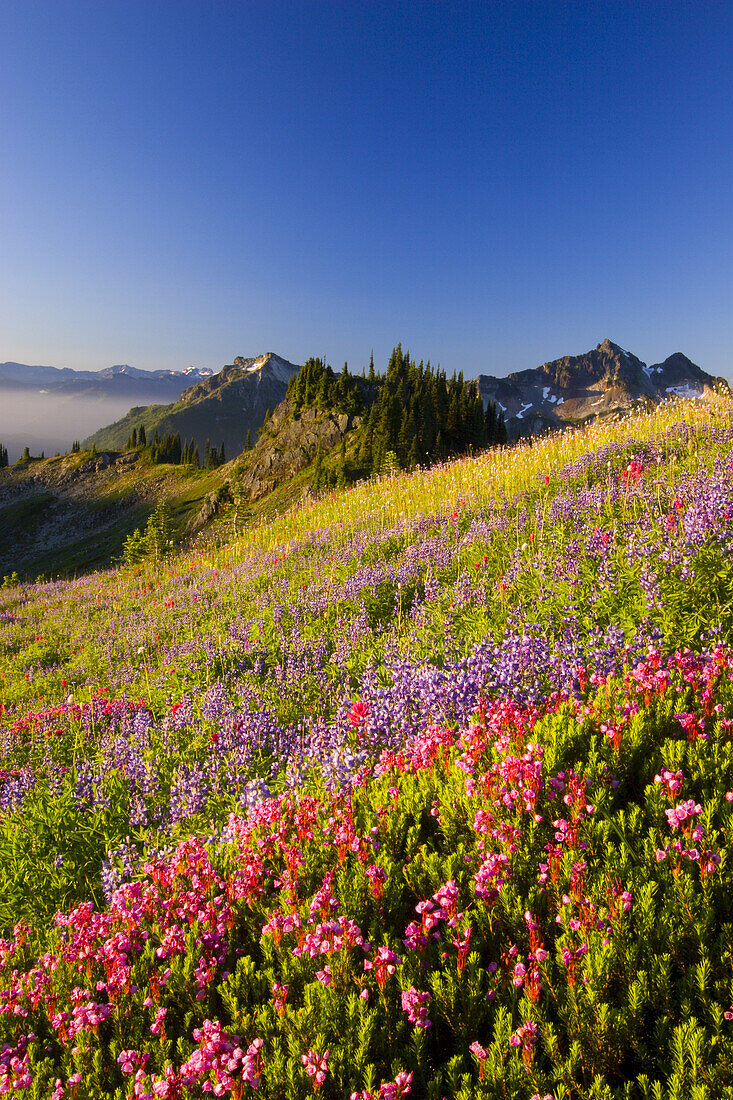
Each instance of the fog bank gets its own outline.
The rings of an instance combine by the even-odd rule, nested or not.
[[[0,388],[0,443],[7,447],[11,464],[22,454],[25,445],[29,447],[32,455],[38,455],[43,451],[46,457],[70,451],[73,440],[80,440],[125,415],[131,407],[129,396],[125,398],[89,397],[64,395],[57,392],[47,393],[37,391],[20,393],[16,390]],[[141,395],[137,404],[155,403],[155,395]]]

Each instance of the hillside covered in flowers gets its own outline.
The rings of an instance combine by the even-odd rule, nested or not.
[[[0,739],[0,1094],[65,1100],[233,1097],[415,1098],[714,1100],[733,1096],[733,884],[728,832],[733,824],[733,402],[723,395],[706,405],[673,401],[642,415],[371,482],[301,506],[213,552],[184,554],[67,581],[0,589],[2,663]]]

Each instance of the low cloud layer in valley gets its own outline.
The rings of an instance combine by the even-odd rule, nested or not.
[[[74,440],[80,440],[126,414],[131,405],[129,397],[120,398],[106,397],[89,398],[38,391],[31,392],[0,388],[0,442],[8,448],[9,462],[14,463],[27,445],[34,456],[44,450],[46,458],[58,451],[62,453],[69,451]],[[154,403],[159,397],[141,394],[136,403],[143,404]]]

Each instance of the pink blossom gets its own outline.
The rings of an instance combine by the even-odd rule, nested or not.
[[[309,1048],[307,1054],[301,1055],[301,1061],[306,1070],[306,1074],[312,1078],[314,1082],[314,1091],[318,1091],[323,1083],[326,1079],[328,1072],[328,1059],[331,1051],[328,1049],[321,1055]]]
[[[409,990],[402,992],[401,999],[402,1008],[408,1014],[408,1020],[420,1028],[425,1029],[431,1027],[432,1023],[427,1017],[427,1005],[431,998],[430,993],[416,990],[412,985]]]

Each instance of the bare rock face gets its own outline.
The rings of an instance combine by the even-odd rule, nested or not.
[[[219,511],[220,501],[218,492],[215,491],[208,494],[204,501],[198,514],[191,520],[186,529],[186,535],[193,534],[208,524]]]
[[[677,396],[703,398],[710,395],[720,380],[713,378],[681,353],[676,353],[661,363],[649,367],[633,354],[606,339],[593,350],[577,356],[566,356],[533,369],[510,374],[504,378],[480,375],[478,381],[485,407],[491,400],[504,413],[509,440],[513,440],[587,420],[596,416],[628,411],[633,407]]]
[[[249,465],[241,478],[240,487],[243,497],[253,502],[273,491],[280,484],[310,465],[314,460],[319,448],[323,455],[337,446],[349,431],[357,427],[360,420],[345,414],[336,415],[320,414],[313,408],[306,409],[301,416],[293,418],[290,402],[283,402],[263,429],[251,456]]]
[[[79,469],[79,473],[83,474],[105,470],[113,461],[112,457],[107,452],[102,453],[87,460]]]
[[[129,451],[118,456],[115,460],[115,465],[119,467],[129,467],[138,461],[141,452],[135,451]]]

